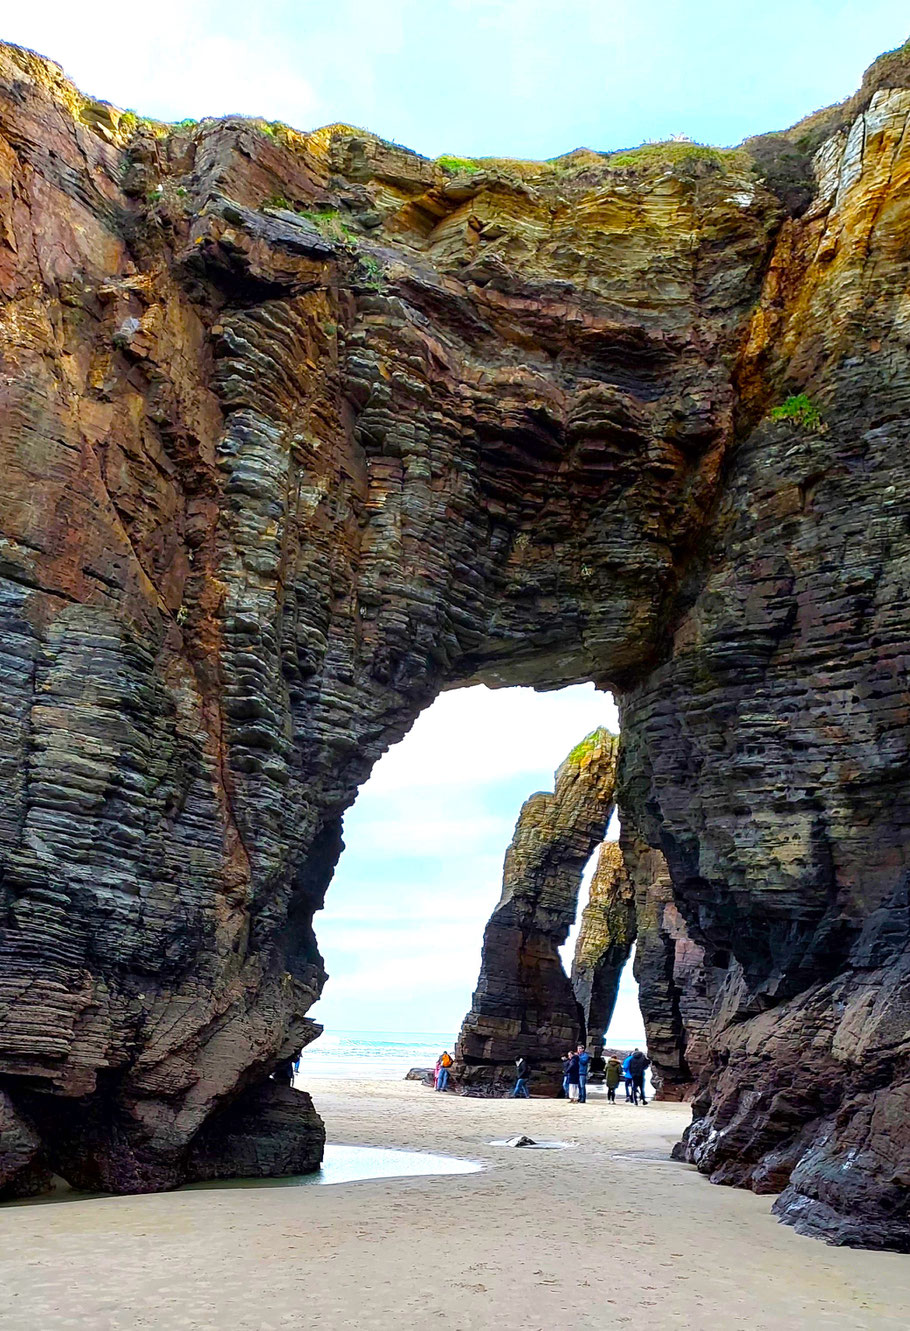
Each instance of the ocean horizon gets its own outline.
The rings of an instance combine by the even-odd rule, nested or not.
[[[302,1051],[297,1082],[303,1088],[310,1079],[391,1080],[403,1079],[412,1067],[432,1067],[443,1049],[453,1051],[457,1036],[451,1032],[403,1031],[369,1031],[334,1028],[327,1028],[319,1038]],[[637,1039],[609,1035],[608,1047],[631,1050],[638,1043]]]

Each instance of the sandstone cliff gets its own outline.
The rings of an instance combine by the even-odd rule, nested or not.
[[[722,985],[708,1035],[710,1066],[686,1150],[716,1181],[788,1187],[776,1207],[785,1220],[832,1240],[908,1248],[910,729],[907,552],[910,235],[910,62],[906,49],[876,63],[855,98],[791,131],[724,152],[667,144],[609,156],[583,151],[547,164],[432,162],[345,126],[300,135],[282,126],[234,119],[163,128],[83,98],[53,65],[8,46],[0,50],[0,676],[0,1099],[5,1138],[0,1177],[13,1192],[38,1187],[48,1171],[108,1189],[167,1187],[196,1172],[228,1172],[251,1104],[262,1112],[269,1067],[312,1034],[305,1015],[325,979],[312,927],[341,847],[341,816],[378,756],[443,687],[473,681],[551,686],[588,678],[617,692],[622,710],[621,804],[641,842],[664,855],[674,910]],[[304,1099],[277,1098],[272,1119],[307,1125],[318,1158],[318,1128]]]
[[[514,1059],[524,1055],[531,1063],[535,1088],[555,1090],[562,1081],[561,1058],[578,1043],[582,1027],[577,999],[558,952],[575,920],[583,869],[605,833],[613,809],[618,739],[601,727],[575,746],[556,773],[553,793],[535,793],[524,803],[504,862],[502,895],[485,929],[480,973],[470,1011],[463,1022],[456,1050],[455,1076],[464,1083],[514,1083]]]

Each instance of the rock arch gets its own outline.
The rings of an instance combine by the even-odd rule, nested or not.
[[[906,607],[908,67],[902,52],[876,63],[855,98],[793,131],[723,153],[681,145],[455,171],[343,126],[306,134],[236,119],[166,129],[83,98],[54,66],[12,46],[0,49],[0,404],[6,485],[0,498],[0,771],[0,1100],[15,1145],[2,1159],[7,1187],[33,1187],[45,1164],[92,1187],[161,1188],[216,1166],[227,1114],[244,1115],[273,1062],[303,1042],[323,973],[312,925],[341,845],[341,816],[375,760],[441,688],[473,681],[551,686],[589,678],[619,696],[624,742],[619,798],[637,837],[666,857],[674,907],[722,982],[688,1154],[718,1182],[789,1184],[777,1208],[807,1233],[907,1248],[907,866],[910,837]],[[845,1184],[841,1162],[862,1158]]]

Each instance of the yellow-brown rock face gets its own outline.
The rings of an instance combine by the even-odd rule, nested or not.
[[[0,49],[0,613],[0,1105],[14,1144],[0,1166],[7,1191],[34,1189],[52,1168],[78,1184],[123,1191],[227,1172],[251,1115],[269,1123],[266,1173],[316,1162],[320,1135],[304,1097],[269,1096],[268,1069],[313,1034],[306,1013],[325,979],[312,927],[340,849],[341,817],[375,760],[442,688],[470,681],[551,685],[590,678],[620,695],[624,738],[620,799],[633,836],[665,855],[674,910],[723,982],[712,1020],[711,1065],[687,1148],[713,1178],[755,1185],[792,1179],[779,1207],[805,1229],[836,1240],[909,1247],[907,1134],[894,1115],[906,1092],[907,863],[910,856],[908,634],[908,73],[906,52],[877,63],[856,98],[792,131],[725,154],[675,144],[610,156],[581,152],[548,164],[438,164],[341,125],[308,135],[238,119],[165,129],[83,98],[52,64],[10,47]],[[308,1127],[306,1160],[292,1155],[294,1115]]]

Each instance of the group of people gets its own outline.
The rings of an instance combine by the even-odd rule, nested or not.
[[[572,1102],[585,1103],[587,1082],[590,1069],[591,1057],[583,1045],[579,1044],[574,1052],[570,1051],[563,1057],[563,1091],[566,1098]]]
[[[616,1103],[616,1090],[620,1081],[624,1081],[627,1101],[637,1105],[647,1105],[644,1081],[651,1060],[637,1047],[622,1062],[612,1054],[607,1060],[605,1070],[605,1081],[608,1103]],[[588,1078],[592,1059],[583,1044],[579,1044],[574,1052],[567,1053],[563,1059],[563,1093],[570,1102],[585,1103]],[[512,1096],[528,1096],[528,1063],[524,1058],[517,1060],[517,1080]]]
[[[635,1104],[646,1105],[644,1080],[647,1069],[650,1065],[650,1061],[638,1047],[621,1062],[614,1054],[606,1060],[605,1079],[608,1103],[616,1103],[616,1090],[621,1080],[625,1082],[626,1101]]]
[[[434,1089],[438,1092],[445,1091],[447,1087],[449,1078],[449,1070],[452,1066],[453,1062],[453,1058],[447,1050],[444,1050],[437,1059],[434,1071]]]
[[[608,1103],[616,1103],[616,1090],[621,1080],[625,1083],[626,1100],[636,1105],[646,1103],[644,1079],[651,1060],[637,1048],[621,1062],[614,1054],[607,1059],[605,1069],[605,1081]],[[571,1103],[586,1103],[587,1084],[593,1058],[582,1043],[563,1057],[563,1094]],[[511,1098],[529,1098],[530,1067],[527,1059],[521,1055],[516,1061],[516,1082],[511,1094]],[[437,1059],[434,1071],[434,1088],[438,1093],[446,1090],[453,1061],[451,1054],[445,1049]]]

